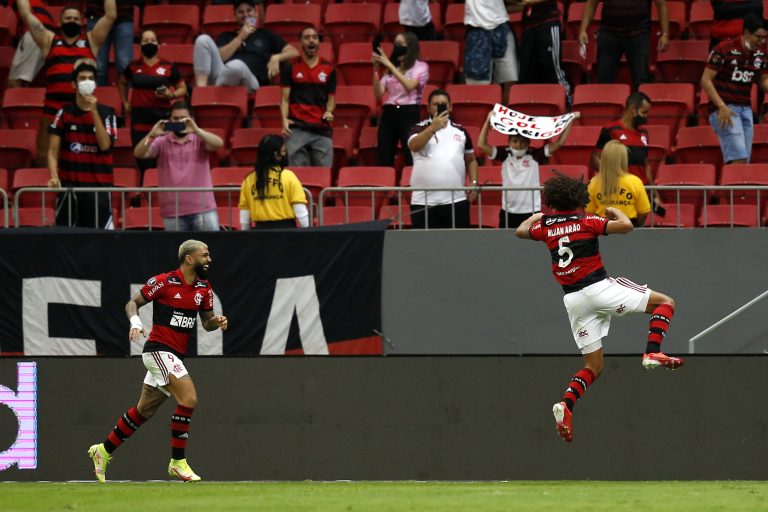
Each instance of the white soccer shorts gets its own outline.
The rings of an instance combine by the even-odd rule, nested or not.
[[[632,313],[645,312],[650,296],[651,290],[645,285],[639,285],[623,277],[605,279],[576,292],[566,294],[563,299],[569,318],[574,338],[579,349],[585,354],[597,351],[602,347],[602,340],[608,333],[612,316],[622,316]]]
[[[170,393],[164,388],[169,382],[169,375],[173,375],[178,379],[188,374],[188,372],[182,360],[170,352],[159,351],[143,353],[142,358],[144,365],[148,370],[143,383],[157,388],[170,397]]]

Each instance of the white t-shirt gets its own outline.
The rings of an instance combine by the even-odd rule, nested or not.
[[[446,127],[436,132],[421,150],[413,153],[413,167],[410,186],[414,188],[423,187],[464,187],[466,178],[465,154],[470,154],[474,152],[472,142],[467,132],[462,126],[449,121]],[[449,204],[466,200],[467,196],[465,191],[413,191],[410,204],[417,205],[434,205]],[[414,126],[409,136],[409,141],[431,125],[431,119],[427,119]]]
[[[429,0],[401,0],[399,6],[399,20],[401,25],[413,27],[423,27],[432,21],[431,13],[429,7]]]
[[[534,155],[529,153],[521,158],[515,158],[510,151],[502,164],[501,172],[502,176],[502,186],[507,187],[540,187],[539,163]],[[541,195],[539,190],[534,191],[504,191],[502,198],[502,209],[510,213],[521,214],[530,214],[541,210]],[[536,151],[546,158],[551,156],[549,152],[549,144]],[[490,156],[493,160],[499,160],[501,156],[499,148],[494,147]]]
[[[504,0],[466,0],[465,5],[465,14],[464,21],[465,25],[481,28],[485,30],[492,30],[504,23],[508,23],[509,17],[505,5]]]

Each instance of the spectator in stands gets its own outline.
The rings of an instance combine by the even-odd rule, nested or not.
[[[146,137],[135,147],[134,154],[138,159],[157,158],[159,187],[174,187],[183,188],[194,187],[213,188],[209,159],[210,153],[219,149],[225,144],[220,137],[199,127],[195,122],[190,108],[186,101],[181,100],[174,103],[171,108],[170,119],[158,121]],[[166,231],[218,231],[220,226],[213,191],[206,192],[189,192],[159,193],[160,211]]]
[[[559,9],[557,0],[522,0],[512,5],[511,12],[522,12],[522,38],[520,50],[520,82],[530,84],[542,83],[561,84],[565,89],[569,104],[571,99],[570,85],[562,68],[561,43],[561,32],[560,28],[563,22],[562,15]]]
[[[494,147],[488,145],[488,133],[490,129],[490,120],[491,114],[489,112],[478,138],[478,147],[491,159],[501,163],[501,171],[502,183],[503,187],[540,187],[539,164],[546,164],[549,157],[559,150],[566,141],[571,130],[572,122],[564,129],[556,142],[545,144],[543,147],[531,150],[530,145],[530,139],[520,134],[510,135],[508,146]],[[539,190],[533,191],[503,191],[501,209],[499,213],[499,226],[505,228],[516,228],[525,220],[535,213],[541,211],[541,195]],[[580,118],[580,113],[576,112],[576,119]]]
[[[616,140],[612,140],[605,145],[601,159],[599,171],[590,181],[588,187],[589,201],[586,207],[586,212],[606,217],[606,208],[613,207],[625,213],[635,227],[641,227],[651,209],[650,202],[642,181],[636,176],[628,172],[628,159],[629,149]]]
[[[336,82],[336,73],[333,64],[319,57],[318,52],[320,42],[317,30],[313,27],[307,27],[300,32],[301,58],[284,65],[281,72],[282,95],[280,108],[289,161],[291,166],[311,166],[332,167],[333,161],[332,123],[334,118]]]
[[[25,28],[23,35],[19,40],[8,75],[8,87],[21,87],[26,84],[32,83],[44,65],[45,60],[40,49],[33,39],[31,32]],[[56,30],[52,16],[42,0],[29,0],[32,13],[45,28],[53,32]],[[3,0],[0,4],[12,7],[16,14],[20,16],[19,10],[15,0]]]
[[[625,55],[630,68],[633,82],[635,88],[649,81],[650,32],[651,28],[651,3],[647,0],[628,0],[618,1],[608,0],[603,3],[602,19],[597,38],[598,83],[614,83],[622,56]],[[658,10],[661,29],[657,47],[659,53],[667,50],[669,38],[669,21],[666,0],[653,0]],[[589,44],[588,28],[593,19],[598,0],[587,0],[582,17],[578,39],[583,49]]]
[[[153,30],[144,30],[141,35],[140,45],[141,57],[126,67],[118,82],[118,89],[127,117],[130,113],[132,146],[136,146],[158,121],[169,118],[171,104],[187,95],[187,87],[175,65],[158,57],[159,39]],[[128,86],[133,90],[129,102]]]
[[[96,87],[96,62],[91,59],[81,59],[75,63],[70,85],[76,92],[74,101],[60,108],[50,128],[50,143],[48,152],[49,186],[53,188],[68,187],[112,187],[113,160],[112,148],[117,135],[117,124],[114,108],[98,104],[98,99],[94,94]],[[68,192],[59,196],[57,208],[57,225],[113,229],[112,214],[109,192]]]
[[[62,107],[75,101],[75,94],[71,85],[71,77],[74,70],[74,63],[82,58],[94,59],[100,48],[105,42],[116,18],[116,0],[104,0],[105,15],[95,24],[93,29],[84,36],[82,32],[82,14],[77,8],[69,7],[61,11],[61,33],[58,34],[44,26],[31,12],[29,0],[17,0],[18,10],[46,62],[46,83],[47,89],[42,118],[39,126],[37,140],[37,155],[38,165],[47,166],[49,136],[48,127],[56,114]]]
[[[108,86],[108,78],[110,46],[114,45],[114,60],[117,71],[117,77],[121,76],[123,72],[131,62],[133,58],[134,30],[134,7],[143,8],[145,0],[120,0],[117,4],[117,17],[106,41],[100,48],[97,57],[98,70],[97,77],[97,86]],[[86,5],[87,30],[90,32],[95,26],[99,19],[104,16],[104,0],[87,0]]]
[[[599,169],[602,151],[608,142],[612,140],[617,140],[627,147],[629,152],[628,171],[639,178],[645,185],[653,185],[653,179],[650,165],[647,158],[648,154],[648,132],[642,126],[646,124],[651,107],[651,100],[645,93],[636,92],[627,97],[625,104],[625,110],[620,119],[603,127],[601,131],[591,159],[591,165],[593,169]],[[654,199],[656,204],[662,204],[657,192]]]
[[[411,185],[414,189],[436,187],[456,188],[465,186],[467,170],[472,187],[478,185],[478,165],[475,158],[471,138],[463,126],[454,123],[449,119],[452,108],[450,97],[446,91],[438,89],[429,94],[428,109],[430,117],[414,126],[408,140],[408,145],[413,154],[414,162],[411,180]],[[467,194],[463,191],[434,191],[414,190],[411,197],[411,217],[413,228],[419,229],[430,228],[469,228],[469,202],[473,202],[477,196],[477,191],[472,191],[467,202]]]
[[[514,35],[509,26],[509,14],[504,0],[466,0],[465,5],[465,15],[464,22],[467,27],[464,55],[464,65],[465,83],[470,84],[484,84],[497,83],[502,85],[502,104],[508,104],[510,86],[518,80],[519,72]]]
[[[759,18],[763,18],[763,4],[762,0],[711,0],[714,13],[713,21],[711,27],[710,50],[714,48],[717,44],[726,40],[738,38],[742,35],[744,27],[743,21],[746,16],[751,15],[755,16]]]
[[[256,166],[253,172],[247,175],[242,184],[239,203],[241,228],[245,230],[249,229],[254,221],[256,229],[292,228],[309,226],[309,215],[306,196],[302,185],[295,174],[287,168],[288,154],[284,138],[277,135],[267,135],[259,142]]]
[[[240,30],[222,33],[216,42],[206,34],[201,35],[196,39],[194,47],[194,59],[195,81],[197,86],[215,85],[220,86],[234,86],[243,85],[250,91],[256,90],[259,86],[268,84],[271,79],[279,74],[281,62],[290,60],[299,56],[298,50],[269,30],[262,28],[263,23],[260,11],[256,6],[262,1],[245,0],[234,2],[235,15]]]
[[[701,86],[708,96],[710,112],[709,121],[719,139],[724,163],[748,163],[751,155],[753,136],[753,114],[751,106],[751,91],[753,82],[758,82],[764,91],[768,90],[768,70],[766,47],[767,30],[764,19],[750,15],[744,18],[744,29],[741,37],[718,44],[711,52],[701,79]]]
[[[407,32],[398,34],[395,38],[393,50],[389,58],[384,54],[379,46],[373,54],[373,88],[375,96],[380,99],[387,94],[382,109],[382,114],[379,120],[378,139],[378,164],[384,166],[394,166],[398,140],[402,145],[405,164],[409,166],[414,163],[408,145],[408,137],[411,129],[419,120],[420,106],[424,89],[429,77],[429,68],[426,62],[420,60],[419,41],[414,34]]]
[[[401,0],[399,6],[399,20],[405,31],[413,33],[418,39],[423,41],[436,39],[435,28],[432,19],[431,12],[429,6],[430,0]]]

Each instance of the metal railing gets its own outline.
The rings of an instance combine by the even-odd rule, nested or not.
[[[95,212],[98,216],[98,193],[109,193],[111,202],[112,193],[116,193],[120,195],[118,211],[121,219],[125,218],[126,211],[131,209],[130,201],[134,197],[146,197],[146,206],[148,210],[148,229],[153,231],[152,224],[154,214],[152,205],[159,206],[159,200],[153,196],[157,193],[175,193],[175,209],[178,229],[178,215],[180,203],[180,193],[201,193],[201,206],[205,206],[206,193],[210,192],[219,193],[229,193],[226,204],[216,205],[217,209],[227,207],[231,217],[233,209],[239,205],[237,199],[233,202],[231,193],[239,193],[241,188],[233,187],[82,187],[74,187],[54,189],[46,187],[26,187],[18,189],[14,194],[13,205],[14,226],[19,228],[18,213],[21,200],[24,195],[39,193],[41,197],[40,205],[43,224],[47,221],[46,208],[56,208],[56,200],[49,201],[48,194],[74,193],[93,194],[95,198],[94,205]],[[308,189],[304,188],[309,205],[313,204],[313,195]],[[229,218],[229,226],[239,226],[239,213],[235,219]],[[309,220],[311,225],[314,218],[313,208],[309,207]],[[68,214],[68,225],[72,225],[71,201]],[[8,223],[6,218],[6,228]]]
[[[689,353],[691,354],[695,353],[695,343],[700,339],[707,335],[726,323],[739,316],[744,312],[768,296],[768,289],[766,291],[745,304],[720,320],[710,326],[698,334],[689,339]]]
[[[3,227],[8,228],[9,226],[9,218],[8,211],[9,205],[7,192],[0,187],[0,198],[2,198],[3,222]]]

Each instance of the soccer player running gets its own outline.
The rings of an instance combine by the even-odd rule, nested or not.
[[[212,261],[207,245],[197,240],[186,240],[179,248],[178,255],[181,266],[176,270],[152,277],[125,307],[126,314],[130,321],[129,341],[138,341],[140,333],[146,335],[137,309],[154,300],[152,329],[144,346],[142,357],[147,373],[144,379],[138,403],[119,418],[116,426],[103,443],[92,445],[87,452],[93,461],[95,474],[101,484],[105,482],[106,468],[115,449],[131,436],[146,421],[152,417],[168,396],[173,396],[178,404],[171,418],[171,437],[172,457],[168,467],[169,476],[188,481],[197,481],[201,479],[189,466],[185,457],[185,450],[189,436],[190,422],[197,400],[195,387],[183,362],[190,335],[194,329],[198,311],[204,328],[209,332],[219,328],[223,331],[228,327],[227,317],[213,314],[213,291],[206,277]]]
[[[599,252],[598,235],[626,234],[633,230],[633,223],[622,211],[611,207],[606,208],[606,218],[594,215],[583,215],[576,212],[588,202],[587,184],[559,174],[544,184],[542,201],[555,212],[550,215],[536,213],[523,222],[516,230],[516,235],[521,238],[545,242],[550,251],[554,276],[565,292],[564,301],[575,341],[583,355],[584,367],[573,376],[561,401],[552,406],[558,435],[568,443],[573,439],[572,412],[577,401],[602,372],[604,366],[602,340],[608,334],[611,317],[643,312],[651,314],[649,334],[642,364],[645,369],[654,369],[661,366],[674,369],[683,365],[683,359],[668,356],[661,352],[661,345],[673,316],[675,304],[672,298],[622,277],[608,277]]]

